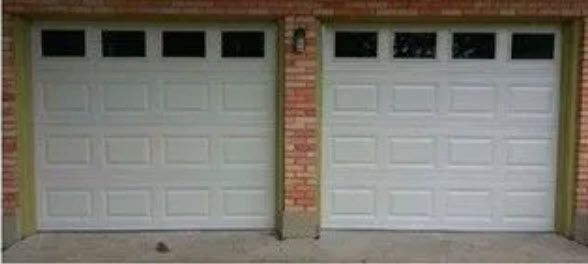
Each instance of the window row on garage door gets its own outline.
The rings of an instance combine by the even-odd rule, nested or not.
[[[432,62],[441,60],[458,62],[460,61],[477,60],[490,62],[494,60],[507,61],[513,60],[518,61],[548,61],[555,58],[556,46],[559,36],[554,28],[544,27],[510,28],[486,26],[471,27],[463,26],[430,27],[403,25],[394,25],[385,27],[370,25],[359,26],[355,25],[344,26],[335,25],[332,32],[326,32],[325,36],[333,47],[328,57],[345,63],[346,59],[361,59],[366,62],[382,60],[387,61],[394,61],[402,67],[402,63],[413,61],[421,62],[426,61]]]
[[[166,58],[205,58],[208,54],[207,50],[220,51],[220,58],[264,58],[265,32],[245,29],[231,30],[186,27],[171,30],[163,27],[146,30],[131,26],[126,28],[109,27],[81,29],[77,27],[71,28],[56,27],[41,29],[41,48],[37,54],[47,58],[83,58],[88,56],[87,49],[98,50],[101,57],[134,57],[138,58],[147,56],[147,49],[155,49],[154,55]],[[367,29],[363,27],[349,27],[351,28],[334,31],[334,58],[378,58],[388,50],[391,45],[392,57],[396,59],[437,59],[445,46],[450,47],[451,59],[496,59],[497,48],[509,55],[509,59],[522,59],[549,60],[554,58],[555,33],[551,31],[533,30],[512,31],[485,29],[478,30],[466,29],[397,28],[379,31]],[[501,44],[506,44],[509,51],[501,49]],[[388,38],[392,44],[387,43]]]

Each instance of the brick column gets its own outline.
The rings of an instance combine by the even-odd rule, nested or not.
[[[15,107],[16,109],[16,78],[14,68],[14,42],[13,25],[14,19],[12,15],[3,13],[2,22],[3,37],[2,42],[2,143],[2,199],[3,219],[2,223],[3,227],[3,241],[5,246],[13,243],[18,239],[17,218],[18,205],[17,200],[18,191],[16,169],[17,148]]]
[[[282,193],[277,197],[283,197],[278,203],[283,203],[278,209],[278,227],[280,238],[311,237],[318,237],[320,218],[319,208],[320,204],[319,191],[319,161],[318,157],[319,145],[319,118],[317,96],[317,77],[319,64],[317,48],[318,21],[312,16],[291,16],[285,17],[282,23],[283,27],[280,33],[282,69],[283,95],[282,124],[283,148],[282,181],[278,181],[283,186],[277,186]],[[293,48],[293,33],[298,28],[306,29],[305,40],[306,44],[304,52],[296,53]]]
[[[580,59],[581,71],[579,78],[579,93],[580,97],[579,108],[580,115],[579,122],[578,162],[577,169],[578,173],[576,187],[576,206],[575,229],[574,236],[580,243],[588,244],[588,18],[584,18],[582,40]]]

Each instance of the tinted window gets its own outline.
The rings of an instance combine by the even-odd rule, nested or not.
[[[495,56],[495,33],[453,33],[453,39],[452,52],[453,58],[458,59],[493,59]]]
[[[81,57],[85,56],[85,35],[83,30],[44,30],[41,32],[42,46],[42,56],[58,56],[77,57]]]
[[[162,55],[165,57],[205,57],[205,32],[168,31],[162,33],[162,47],[163,45]]]
[[[228,31],[226,32],[222,32],[222,57],[264,57],[264,32],[255,32],[233,31]]]
[[[404,33],[400,32],[395,34],[394,39],[394,58],[436,58],[436,33]]]
[[[335,57],[377,57],[377,43],[378,39],[377,32],[335,32]]]
[[[512,59],[553,59],[554,43],[554,34],[521,34],[517,33],[512,35],[512,46],[511,55]]]
[[[145,33],[142,31],[102,31],[102,52],[104,57],[145,57]]]

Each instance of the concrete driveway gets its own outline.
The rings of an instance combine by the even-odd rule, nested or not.
[[[173,232],[123,232],[101,233],[43,233],[32,236],[14,245],[4,252],[3,257],[4,262],[588,262],[588,248],[574,242],[550,233],[435,233],[413,232],[363,231],[332,231],[324,232],[319,240],[293,239],[279,242],[269,231],[236,231],[230,232],[208,231],[175,231]],[[156,244],[161,241],[170,247],[170,253],[160,253],[155,250]]]

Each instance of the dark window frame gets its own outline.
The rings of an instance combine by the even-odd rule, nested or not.
[[[204,30],[200,30],[196,29],[192,30],[174,29],[168,30],[162,30],[159,35],[160,35],[160,39],[161,49],[159,54],[162,58],[169,59],[202,59],[206,58],[208,53],[207,50],[207,32]],[[175,54],[166,53],[166,35],[171,36],[168,34],[179,34],[177,35],[186,34],[196,34],[200,36],[196,36],[202,39],[201,51],[196,51],[197,54],[194,55],[190,54],[180,54],[180,52],[174,53]]]
[[[267,55],[266,47],[267,48],[266,42],[267,40],[267,33],[265,30],[257,29],[238,30],[232,29],[228,29],[226,30],[221,30],[220,35],[220,58],[224,60],[261,60],[266,59]],[[261,36],[260,42],[254,44],[261,44],[261,49],[257,50],[249,50],[244,52],[251,52],[256,53],[251,55],[242,55],[230,53],[228,52],[235,52],[227,50],[227,53],[225,53],[225,45],[229,45],[229,39],[224,36],[229,37],[229,35],[240,35],[238,34],[245,35],[250,34],[258,36],[248,36],[251,37],[257,37]],[[255,41],[259,41],[259,39],[254,39]]]
[[[101,58],[110,59],[146,59],[148,56],[147,44],[148,38],[146,29],[100,29],[100,50],[101,50],[100,54]],[[142,36],[142,55],[137,55],[133,54],[129,55],[125,54],[121,55],[112,54],[108,55],[106,48],[107,43],[104,35],[110,33],[140,33]]]
[[[351,59],[358,60],[375,60],[379,59],[381,55],[380,52],[380,44],[379,42],[381,37],[378,30],[366,30],[344,29],[333,30],[332,48],[333,46],[332,55],[335,60],[347,60]],[[338,50],[337,42],[338,34],[341,34],[338,36],[347,35],[358,34],[371,35],[375,36],[375,45],[374,50],[369,52],[374,54],[362,55],[349,55],[339,54]]]
[[[440,51],[439,53],[440,45],[440,33],[436,30],[424,30],[420,31],[402,30],[392,31],[391,55],[391,58],[395,60],[404,60],[427,61],[436,61],[440,60]],[[396,57],[396,48],[397,34],[430,34],[434,35],[433,44],[434,44],[433,51],[433,57]]]
[[[478,31],[472,30],[470,31],[456,31],[450,32],[450,47],[449,52],[450,52],[449,56],[452,61],[494,61],[498,59],[498,36],[498,31],[484,31],[482,30]],[[468,35],[466,34],[477,35],[492,35],[493,44],[492,57],[490,58],[482,57],[478,57],[464,58],[456,57],[455,50],[455,39],[456,35]]]
[[[39,53],[40,57],[44,58],[57,59],[74,59],[87,58],[88,54],[87,32],[85,29],[75,28],[44,28],[39,31]],[[65,32],[71,33],[82,34],[81,42],[82,46],[77,48],[80,54],[56,54],[60,51],[50,51],[46,50],[46,38],[45,34],[48,34],[52,32],[57,34]],[[74,51],[69,51],[70,53],[74,53]]]
[[[556,44],[557,40],[557,36],[555,32],[547,32],[535,31],[537,32],[529,31],[516,31],[510,33],[509,44],[509,55],[508,59],[511,61],[539,61],[543,60],[546,61],[550,61],[556,59],[556,54],[557,50]],[[540,35],[547,36],[551,37],[551,43],[550,57],[515,57],[514,51],[515,45],[515,35]]]

